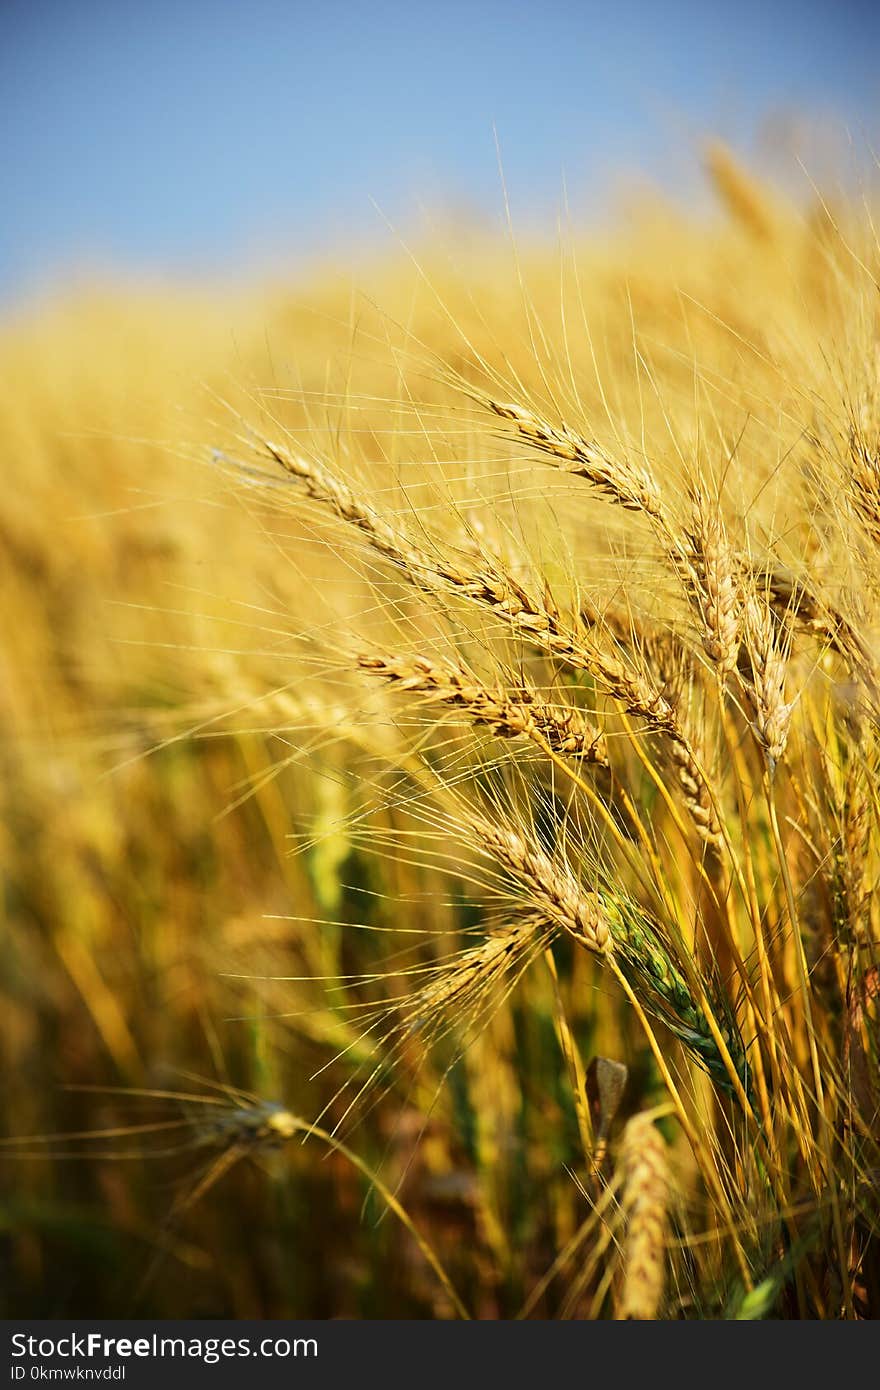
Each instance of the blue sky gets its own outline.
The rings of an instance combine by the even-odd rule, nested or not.
[[[646,176],[680,193],[691,188],[702,135],[718,131],[746,150],[753,147],[767,115],[812,111],[820,131],[836,126],[880,146],[880,5],[857,0],[742,0],[737,4],[690,0],[544,0],[544,4],[494,0],[384,0],[306,4],[293,0],[0,0],[0,154],[3,160],[0,293],[7,300],[80,268],[161,274],[214,274],[380,243],[389,235],[371,200],[402,228],[410,225],[420,205],[500,216],[503,207],[492,131],[496,126],[517,224],[552,220],[560,204],[564,173],[572,203],[584,218],[603,212],[618,176]]]

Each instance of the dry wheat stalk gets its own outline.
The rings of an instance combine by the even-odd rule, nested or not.
[[[626,1224],[623,1252],[624,1278],[618,1314],[619,1320],[652,1320],[657,1318],[661,1310],[666,1283],[669,1182],[666,1145],[656,1126],[647,1115],[637,1114],[628,1121],[623,1133],[621,1157],[624,1183],[622,1201]]]

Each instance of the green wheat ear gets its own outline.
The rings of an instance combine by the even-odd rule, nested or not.
[[[603,907],[617,951],[618,962],[624,975],[648,1012],[665,1024],[682,1042],[711,1076],[714,1083],[728,1094],[735,1094],[728,1067],[711,1030],[703,1007],[695,999],[685,976],[673,959],[659,926],[646,911],[621,894],[601,894]],[[713,1016],[726,1046],[737,1075],[752,1103],[750,1074],[745,1045],[729,1001],[715,989],[708,997]]]

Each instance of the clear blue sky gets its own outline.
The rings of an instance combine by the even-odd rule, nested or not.
[[[746,146],[767,113],[795,109],[817,112],[880,144],[880,4],[859,0],[659,0],[506,0],[363,0],[312,0],[0,0],[0,151],[3,163],[0,226],[0,295],[7,300],[82,266],[165,274],[220,271],[379,241],[387,235],[370,199],[402,226],[420,203],[498,214],[502,206],[492,129],[497,127],[517,222],[552,216],[559,204],[564,171],[574,204],[586,215],[606,200],[614,174],[646,174],[676,189],[685,185],[702,134],[716,130]]]

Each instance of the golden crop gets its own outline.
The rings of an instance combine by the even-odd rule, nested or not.
[[[618,241],[511,246],[472,236],[455,264],[439,245],[364,271],[362,286],[333,271],[249,294],[86,292],[8,323],[0,343],[0,429],[6,480],[0,505],[3,950],[4,1224],[12,1271],[5,1312],[111,1316],[864,1317],[880,1313],[878,1234],[878,719],[880,715],[880,245],[864,208],[785,205],[715,149],[709,165],[725,216],[710,224],[647,205]]]

